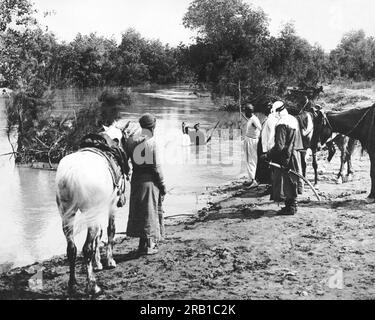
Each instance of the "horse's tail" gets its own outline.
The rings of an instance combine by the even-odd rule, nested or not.
[[[108,213],[117,196],[116,192],[113,188],[112,179],[108,170],[98,155],[90,154],[86,160],[82,153],[65,157],[60,163],[56,175],[56,194],[57,202],[60,208],[60,213],[65,221],[74,220],[75,212],[79,209],[83,214],[79,216],[75,224],[77,231],[89,225],[106,225],[108,218]]]
[[[368,147],[365,142],[360,141],[361,148],[361,152],[359,153],[361,153],[361,157],[363,157],[365,154],[366,153],[368,152]]]

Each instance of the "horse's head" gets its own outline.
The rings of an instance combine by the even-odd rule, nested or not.
[[[123,138],[123,134],[120,128],[116,127],[116,122],[109,126],[110,127],[103,126],[104,130],[104,133],[109,136],[112,140],[118,144],[118,146],[123,147],[122,142]]]
[[[103,127],[105,131],[104,131],[110,138],[118,143],[120,147],[124,149],[126,142],[127,139],[135,134],[139,131],[140,131],[140,128],[139,124],[131,121],[127,121],[126,123],[120,122],[115,121],[112,125],[108,127],[104,126]]]
[[[314,100],[318,97],[320,93],[324,93],[324,89],[323,86],[321,86],[317,88],[314,88],[312,94],[311,99]]]
[[[331,136],[333,132],[332,128],[327,117],[325,113],[322,109],[320,109],[315,111],[314,120],[313,119],[314,125],[314,130],[311,142],[312,148],[316,149],[320,149],[327,141]]]

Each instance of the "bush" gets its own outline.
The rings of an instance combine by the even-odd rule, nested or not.
[[[8,133],[17,127],[17,141],[16,154],[16,163],[46,162],[51,164],[59,162],[64,156],[77,150],[82,138],[87,134],[101,131],[103,125],[109,125],[119,118],[121,107],[131,105],[131,98],[129,94],[123,90],[116,92],[108,90],[104,90],[99,97],[97,101],[87,106],[80,109],[72,115],[63,118],[58,116],[52,116],[52,101],[50,97],[46,97],[39,99],[33,98],[23,92],[19,92],[15,93],[7,105]]]

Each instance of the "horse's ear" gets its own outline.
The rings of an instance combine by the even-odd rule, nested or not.
[[[103,125],[104,130],[107,131],[109,130],[109,126],[108,128],[107,126]]]

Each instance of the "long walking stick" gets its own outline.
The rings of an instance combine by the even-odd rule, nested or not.
[[[300,174],[290,169],[289,170],[285,168],[278,164],[272,162],[268,162],[269,165],[280,170],[282,170],[288,174],[292,174],[300,178],[305,182],[307,183],[314,193],[318,200],[319,201],[321,201],[321,199],[315,188],[313,186],[307,179]]]
[[[206,142],[207,143],[209,143],[211,140],[214,133],[220,122],[220,119],[215,126]]]

